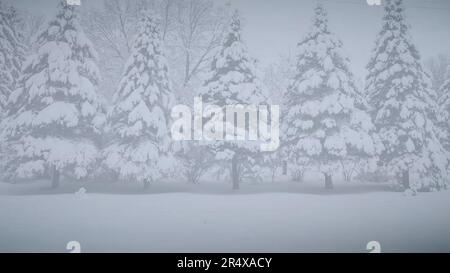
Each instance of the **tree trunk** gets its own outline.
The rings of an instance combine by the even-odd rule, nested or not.
[[[293,172],[292,179],[295,182],[303,182],[303,172],[299,170],[297,170]]]
[[[349,174],[349,172],[344,172],[344,173],[343,177],[344,175],[344,180],[347,182],[352,182],[352,176],[353,175]]]
[[[405,170],[404,172],[403,170],[402,177],[402,181],[401,181],[403,186],[405,189],[409,189],[410,187],[410,183],[409,170]]]
[[[325,189],[331,189],[329,190],[333,189],[333,187],[332,176],[329,174],[324,174],[325,176]]]
[[[238,165],[238,158],[236,154],[235,154],[232,159],[232,174],[233,190],[238,190],[239,188],[239,182]]]
[[[146,179],[143,181],[143,189],[145,190],[149,189],[151,182],[150,184],[150,180]]]
[[[60,174],[59,170],[57,170],[56,166],[53,166],[52,168],[52,172],[51,185],[52,189],[58,188],[58,187],[60,183]]]
[[[185,62],[186,60],[185,69],[185,74],[183,86],[186,86],[189,81],[190,69],[190,55],[188,51],[186,51]]]
[[[282,173],[283,175],[287,175],[287,161],[285,160],[284,159],[282,169]]]

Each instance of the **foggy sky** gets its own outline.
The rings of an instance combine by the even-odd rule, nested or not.
[[[239,9],[244,17],[244,38],[253,56],[259,60],[262,68],[266,65],[277,60],[280,55],[295,54],[296,44],[309,29],[316,0],[216,0],[222,3],[230,2],[233,8]],[[381,28],[381,20],[384,8],[367,5],[366,0],[321,0],[328,11],[329,17],[330,29],[342,39],[346,51],[350,59],[353,72],[359,77],[365,77],[365,66],[368,61],[377,33]],[[412,27],[412,33],[413,39],[420,51],[423,60],[440,53],[450,54],[450,0],[405,0],[407,20]],[[57,0],[8,0],[20,9],[26,9],[31,12],[49,15],[54,14]],[[82,8],[88,8],[92,5],[97,6],[104,0],[82,0]]]

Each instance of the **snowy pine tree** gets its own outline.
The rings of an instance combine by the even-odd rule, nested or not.
[[[301,164],[306,164],[325,175],[325,187],[329,189],[333,188],[332,179],[332,173],[339,168],[341,160],[356,160],[374,155],[377,150],[370,132],[373,126],[369,116],[364,110],[364,102],[355,86],[352,74],[349,69],[348,60],[344,55],[342,42],[329,30],[326,10],[320,3],[315,9],[312,29],[298,45],[297,69],[296,74],[285,94],[285,109],[283,126],[284,138],[283,142],[291,163],[302,169]]]
[[[122,178],[135,180],[144,183],[145,189],[154,181],[163,177],[171,167],[174,159],[171,152],[171,141],[169,128],[170,108],[173,103],[171,88],[169,83],[167,62],[164,53],[160,31],[154,18],[146,17],[140,20],[139,30],[135,40],[131,55],[126,63],[122,79],[114,96],[114,105],[108,116],[108,123],[111,128],[113,136],[112,142],[105,150],[105,162],[108,167],[117,172]]]
[[[5,163],[8,156],[8,145],[5,138],[4,129],[6,122],[5,118],[8,110],[8,96],[16,89],[21,70],[22,63],[24,59],[24,47],[20,41],[21,39],[18,26],[20,22],[16,10],[0,1],[0,168],[1,178],[7,178],[5,170]]]
[[[98,150],[94,142],[96,136],[100,131],[104,118],[102,105],[96,92],[96,88],[100,78],[96,63],[97,55],[90,42],[85,36],[83,31],[78,22],[77,13],[74,6],[67,5],[65,1],[61,1],[58,6],[57,17],[50,21],[47,28],[37,37],[37,52],[29,57],[24,64],[23,75],[20,80],[20,87],[12,93],[9,99],[11,106],[8,113],[9,122],[6,132],[12,149],[8,169],[15,178],[29,178],[39,176],[52,176],[52,187],[58,187],[61,174],[77,178],[85,178],[96,161],[98,154]]]
[[[441,142],[450,154],[450,65],[447,70],[447,75],[446,79],[440,88],[439,93],[442,94],[439,100],[440,112],[440,126],[443,130],[440,135],[441,139]]]
[[[226,105],[268,104],[268,97],[257,74],[255,64],[255,60],[249,56],[247,49],[241,38],[241,21],[239,13],[235,11],[232,17],[228,33],[225,38],[221,47],[213,59],[210,72],[205,82],[201,93],[204,103],[211,105],[216,105],[222,107],[225,113]],[[223,141],[214,141],[210,146],[216,156],[216,160],[224,162],[230,162],[230,173],[233,184],[233,189],[238,189],[240,181],[245,178],[254,176],[255,158],[258,152],[259,146],[257,142],[236,140],[236,141],[227,140]],[[234,127],[235,122],[226,120],[227,126]],[[246,130],[243,128],[236,128],[239,129]]]
[[[409,27],[405,21],[402,0],[387,0],[385,4],[382,30],[378,35],[375,47],[367,67],[366,90],[371,108],[371,114],[378,134],[384,145],[384,150],[380,158],[382,163],[400,177],[404,188],[425,189],[439,189],[445,187],[446,174],[446,155],[438,139],[436,127],[436,95],[430,87],[430,82],[421,65],[419,53],[412,41],[409,32]],[[419,175],[419,181],[410,184],[410,177],[413,173]]]
[[[2,114],[7,111],[7,102],[9,95],[17,88],[17,80],[19,79],[22,63],[24,59],[24,47],[20,40],[20,35],[18,32],[18,25],[19,19],[16,10],[12,7],[10,7],[0,1],[0,110]]]

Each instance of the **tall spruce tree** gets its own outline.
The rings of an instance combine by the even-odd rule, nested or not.
[[[369,116],[365,111],[365,105],[364,100],[355,86],[353,76],[349,69],[349,61],[344,55],[342,42],[329,30],[326,9],[319,3],[315,10],[312,27],[310,31],[298,45],[298,50],[296,74],[285,94],[285,104],[283,128],[285,149],[292,164],[306,164],[310,167],[324,174],[325,180],[325,187],[329,189],[333,188],[332,173],[337,169],[342,160],[357,160],[375,155],[377,151],[377,146],[370,133],[373,126]]]
[[[146,189],[152,182],[165,176],[172,166],[174,161],[169,130],[170,107],[174,101],[169,82],[167,62],[164,54],[162,38],[156,20],[150,17],[145,17],[140,20],[138,33],[135,40],[131,55],[126,63],[122,79],[114,96],[114,105],[108,116],[108,124],[112,131],[112,141],[105,151],[105,162],[108,167],[117,171],[121,178],[135,180],[143,183]]]
[[[241,38],[241,20],[239,12],[235,11],[232,17],[228,33],[225,37],[220,49],[213,59],[210,72],[205,82],[201,92],[204,104],[215,105],[222,107],[225,113],[227,105],[268,104],[268,97],[257,74],[255,63],[256,61],[249,55],[246,47]],[[233,184],[233,189],[239,189],[239,184],[242,179],[251,177],[254,178],[255,159],[258,154],[259,145],[254,141],[231,140],[230,139],[223,141],[215,141],[209,145],[215,155],[216,160],[223,162],[230,162],[230,173]],[[229,128],[234,128],[236,120],[229,121],[224,116],[222,121],[226,121],[225,130],[225,139],[233,134],[227,134]],[[236,128],[239,130],[245,131],[245,128]]]
[[[8,112],[8,123],[6,133],[12,149],[8,167],[14,177],[25,178],[40,176],[52,176],[52,187],[57,187],[59,183],[61,174],[78,178],[85,178],[97,159],[98,150],[95,144],[95,138],[100,132],[104,118],[102,105],[96,91],[100,76],[96,65],[97,55],[78,22],[77,13],[74,6],[67,5],[66,1],[61,1],[55,18],[49,22],[48,27],[37,37],[37,50],[24,64],[23,75],[20,80],[20,87],[10,95],[9,102],[11,106]]]
[[[446,79],[440,88],[439,92],[441,96],[439,100],[440,112],[440,126],[442,130],[440,137],[441,137],[441,142],[450,154],[450,67],[449,65],[446,75]]]
[[[404,11],[402,0],[386,0],[382,28],[376,40],[376,44],[367,67],[366,90],[371,108],[371,114],[378,134],[384,145],[384,150],[380,157],[382,163],[398,175],[404,188],[423,189],[440,189],[446,186],[446,154],[438,139],[438,134],[436,126],[436,109],[437,111],[436,95],[430,87],[430,81],[422,67],[419,53],[411,39],[409,27],[405,20]],[[410,174],[418,174],[420,178],[411,183]]]
[[[7,110],[7,103],[9,95],[17,88],[17,80],[19,79],[22,63],[24,60],[24,47],[20,40],[21,38],[18,29],[19,18],[15,9],[0,1],[0,110],[3,115]]]
[[[20,22],[15,9],[0,1],[0,174],[1,178],[7,179],[5,164],[9,155],[8,148],[8,143],[6,142],[4,129],[6,122],[6,114],[8,110],[8,98],[13,91],[18,87],[17,84],[20,75],[22,63],[24,59],[24,47],[20,41],[22,37],[20,34],[18,25]]]

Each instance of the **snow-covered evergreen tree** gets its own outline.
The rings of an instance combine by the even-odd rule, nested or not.
[[[405,188],[422,189],[439,189],[446,186],[446,155],[438,139],[438,134],[436,126],[436,114],[437,106],[435,93],[430,87],[430,82],[421,65],[419,52],[411,40],[410,29],[405,20],[404,11],[402,0],[386,0],[382,28],[376,40],[376,44],[367,67],[366,90],[371,108],[371,114],[378,134],[384,145],[384,150],[380,158],[382,163],[400,177],[400,181]],[[410,174],[419,174],[419,179],[410,184]]]
[[[172,166],[174,161],[169,128],[170,108],[173,103],[173,99],[168,77],[168,69],[159,28],[155,19],[151,17],[145,17],[140,20],[138,33],[135,40],[131,55],[126,63],[122,79],[114,96],[114,104],[108,116],[108,123],[113,135],[113,140],[105,151],[105,162],[108,167],[117,172],[122,178],[135,180],[144,183],[144,187],[148,187],[150,183],[165,176]]]
[[[8,123],[6,133],[12,149],[8,169],[15,178],[29,178],[39,176],[52,176],[52,187],[58,186],[61,174],[77,178],[85,178],[96,161],[98,154],[95,138],[100,131],[104,118],[102,105],[96,91],[100,76],[96,63],[97,55],[78,22],[76,8],[61,1],[55,18],[49,22],[48,26],[37,38],[37,51],[29,57],[23,66],[23,75],[20,80],[20,87],[9,96]]]
[[[326,9],[320,3],[316,8],[311,30],[298,45],[297,69],[296,74],[285,94],[283,129],[284,135],[283,143],[290,159],[291,165],[300,164],[306,164],[325,175],[325,187],[329,189],[333,187],[332,180],[332,174],[339,166],[342,160],[354,160],[375,155],[377,151],[377,147],[370,132],[373,127],[370,117],[365,111],[365,102],[355,86],[353,76],[349,69],[348,61],[343,52],[343,43],[329,30]]]
[[[441,96],[439,100],[440,112],[440,121],[439,119],[440,126],[443,130],[440,135],[441,142],[449,153],[450,151],[450,67],[449,65],[446,75],[446,79],[440,88],[439,92]]]
[[[20,35],[18,31],[18,27],[19,19],[16,10],[12,7],[8,6],[0,0],[0,110],[2,114],[6,111],[8,96],[17,88],[17,81],[20,75],[21,66],[24,59],[24,47],[20,40]]]
[[[0,1],[0,173],[2,178],[7,178],[5,174],[5,167],[6,159],[8,156],[8,145],[5,138],[4,128],[7,121],[5,119],[9,104],[8,103],[8,96],[16,89],[18,80],[20,76],[21,65],[24,59],[24,47],[20,41],[22,37],[19,31],[18,32],[20,20],[15,9]]]
[[[245,105],[252,104],[254,105],[267,104],[268,97],[257,74],[255,63],[256,61],[249,55],[246,47],[241,38],[241,19],[238,11],[235,11],[232,17],[228,34],[226,35],[221,47],[213,59],[210,72],[208,75],[201,92],[203,100],[205,104],[221,106],[225,112],[225,105]],[[226,140],[224,141],[214,141],[210,146],[219,161],[226,161],[231,163],[230,169],[230,173],[233,184],[233,189],[238,189],[240,180],[251,175],[255,162],[255,157],[260,148],[256,141],[234,141]],[[227,121],[228,126],[234,127],[233,122]]]

